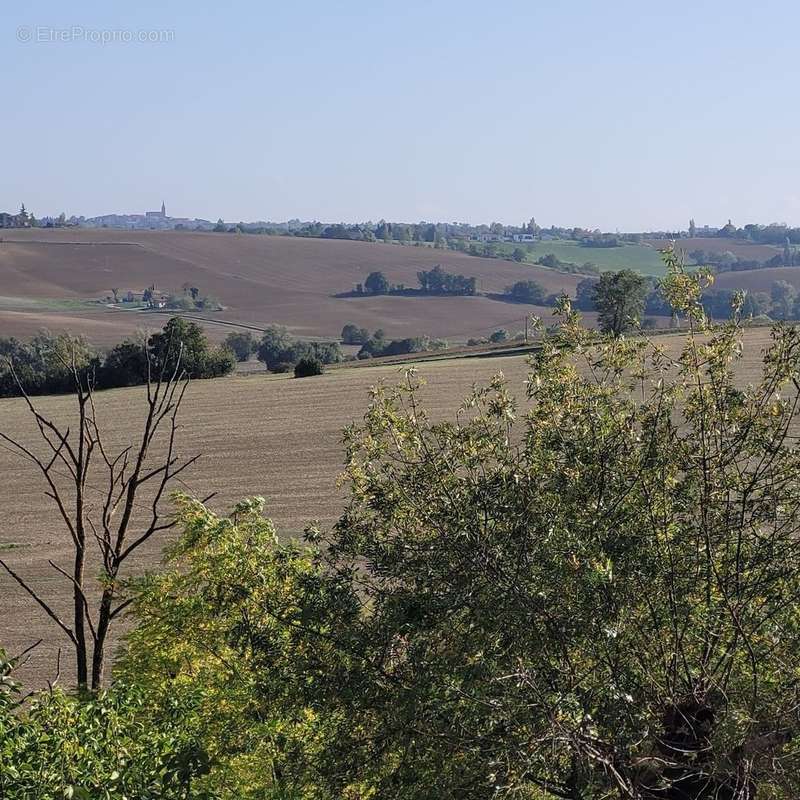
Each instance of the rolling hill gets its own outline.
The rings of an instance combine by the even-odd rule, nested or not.
[[[159,328],[164,318],[148,313],[114,310],[104,305],[113,288],[140,291],[152,283],[162,291],[178,290],[187,283],[218,299],[226,310],[202,315],[219,338],[229,330],[222,322],[261,328],[269,324],[284,324],[297,336],[336,337],[347,321],[371,329],[382,327],[390,338],[426,334],[462,341],[471,336],[482,336],[501,326],[517,330],[531,311],[547,317],[550,309],[515,305],[481,297],[334,296],[351,290],[373,270],[383,271],[389,282],[417,286],[416,272],[440,264],[445,270],[476,277],[481,292],[500,292],[517,280],[536,279],[548,294],[563,291],[573,295],[580,277],[536,266],[470,256],[456,252],[374,243],[283,237],[185,232],[146,232],[72,229],[50,230],[28,229],[11,231],[0,243],[0,335],[27,335],[42,327],[80,332],[99,345],[114,342],[140,327]]]

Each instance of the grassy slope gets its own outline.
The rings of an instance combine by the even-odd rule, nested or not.
[[[648,275],[660,276],[664,274],[664,266],[657,248],[643,245],[627,245],[615,248],[598,248],[584,247],[575,241],[567,240],[554,240],[525,245],[509,243],[497,245],[502,251],[510,255],[516,247],[521,247],[529,252],[528,258],[532,263],[542,256],[551,253],[563,261],[581,265],[587,262],[592,262],[602,270],[630,269]]]

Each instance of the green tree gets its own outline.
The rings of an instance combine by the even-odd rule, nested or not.
[[[240,332],[230,332],[225,338],[224,343],[234,354],[238,362],[246,362],[256,350],[256,343],[252,333],[248,331]]]
[[[263,497],[240,502],[227,518],[215,515],[198,502],[179,496],[176,519],[180,533],[167,555],[166,569],[137,582],[135,612],[138,622],[117,672],[122,680],[146,685],[151,708],[181,708],[181,739],[194,743],[194,749],[206,754],[205,767],[192,784],[197,798],[229,800],[275,798],[334,800],[334,795],[325,792],[316,774],[330,724],[324,699],[349,671],[348,653],[332,635],[334,630],[355,632],[360,605],[348,582],[326,573],[314,549],[278,539],[272,523],[263,517]]]
[[[508,297],[518,302],[533,304],[543,304],[545,296],[543,287],[535,281],[529,280],[527,281],[519,281],[507,288],[506,293]]]
[[[800,330],[776,328],[759,377],[748,387],[733,376],[743,343],[737,319],[712,332],[698,300],[703,286],[671,258],[666,294],[691,328],[681,353],[673,362],[655,342],[608,337],[597,343],[562,300],[563,323],[534,357],[524,414],[500,377],[468,398],[457,420],[430,424],[422,411],[413,374],[403,388],[378,390],[363,424],[348,435],[348,472],[353,499],[338,525],[322,540],[340,575],[353,570],[365,610],[353,649],[361,666],[341,683],[328,718],[337,727],[318,763],[332,792],[366,781],[376,795],[409,798],[454,797],[583,798],[694,800],[797,797],[800,792],[800,748],[795,697],[800,651],[795,599],[800,597],[800,493],[800,465],[790,433],[800,396]]]
[[[161,710],[147,709],[145,689],[117,683],[112,689],[100,692],[89,700],[57,689],[38,693],[24,706],[19,699],[19,690],[10,677],[10,665],[0,649],[0,796],[5,800],[50,800],[136,797],[145,800],[201,800],[191,784],[206,772],[206,755],[197,742],[186,735],[184,709],[178,707],[172,698],[166,698]]]
[[[386,294],[389,290],[389,282],[381,271],[372,271],[367,277],[364,283],[364,286],[367,291],[373,294]]]
[[[99,374],[99,385],[105,388],[140,385],[147,382],[149,367],[147,349],[145,343],[129,340],[125,340],[111,349],[106,356]]]
[[[266,328],[258,345],[257,350],[257,357],[269,370],[273,364],[289,360],[283,356],[290,350],[292,341],[287,329],[281,326],[272,325]]]
[[[508,332],[504,329],[496,329],[489,337],[489,341],[493,343],[498,343],[502,342],[507,341],[508,337]]]
[[[344,325],[341,334],[341,339],[344,344],[364,344],[369,338],[369,331],[365,328],[361,328],[349,322],[348,324]]]
[[[323,374],[323,367],[322,363],[318,358],[312,357],[304,357],[298,361],[294,368],[294,377],[298,378],[316,376]]]
[[[189,378],[205,378],[216,377],[230,373],[235,367],[235,358],[228,348],[212,348],[202,328],[196,323],[174,316],[164,327],[162,331],[152,335],[148,341],[148,350],[151,361],[151,368],[154,373],[166,376],[177,368]]]
[[[793,286],[787,282],[782,280],[773,282],[771,288],[771,316],[775,319],[779,319],[784,320],[792,318],[795,304],[797,299],[797,292]]]
[[[633,327],[640,318],[644,310],[645,300],[648,291],[646,278],[630,270],[623,270],[618,272],[606,272],[602,274],[594,289],[594,303],[599,313],[598,321],[602,331],[618,336]]]

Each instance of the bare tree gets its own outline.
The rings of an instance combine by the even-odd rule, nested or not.
[[[9,366],[39,433],[41,448],[26,445],[18,434],[0,433],[0,439],[37,468],[45,484],[45,494],[53,503],[72,543],[73,557],[70,571],[49,559],[50,567],[71,584],[72,620],[63,620],[52,603],[0,558],[0,565],[68,637],[74,649],[78,687],[96,690],[102,685],[109,631],[129,604],[122,591],[123,569],[150,538],[173,525],[172,517],[164,517],[159,507],[170,482],[197,460],[198,455],[182,460],[176,454],[177,418],[189,382],[181,368],[180,346],[175,359],[164,359],[156,370],[148,355],[148,378],[146,386],[146,407],[139,440],[113,453],[104,439],[96,409],[94,376],[91,370],[78,368],[74,355],[66,365],[74,380],[77,420],[71,426],[59,424],[41,412],[24,387],[11,362]],[[99,552],[99,561],[102,566],[99,600],[86,575],[93,543]],[[93,477],[102,476],[101,488],[89,482],[90,471]]]

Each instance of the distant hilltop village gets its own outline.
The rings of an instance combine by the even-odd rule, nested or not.
[[[171,230],[175,229],[208,230],[213,229],[215,223],[208,220],[197,218],[192,219],[171,217],[167,215],[165,202],[162,201],[161,209],[156,211],[147,211],[143,214],[111,214],[94,217],[71,217],[67,220],[67,224],[81,227],[97,227],[134,230],[140,229],[155,230]]]
[[[145,229],[150,230],[170,230],[174,229],[203,230],[212,230],[216,223],[200,218],[175,218],[167,215],[165,202],[162,201],[161,209],[156,211],[147,211],[143,214],[111,214],[93,217],[73,216],[68,217],[63,213],[57,217],[44,216],[38,219],[28,212],[23,204],[18,213],[0,212],[0,228],[49,227],[75,227],[108,228],[131,230]]]

